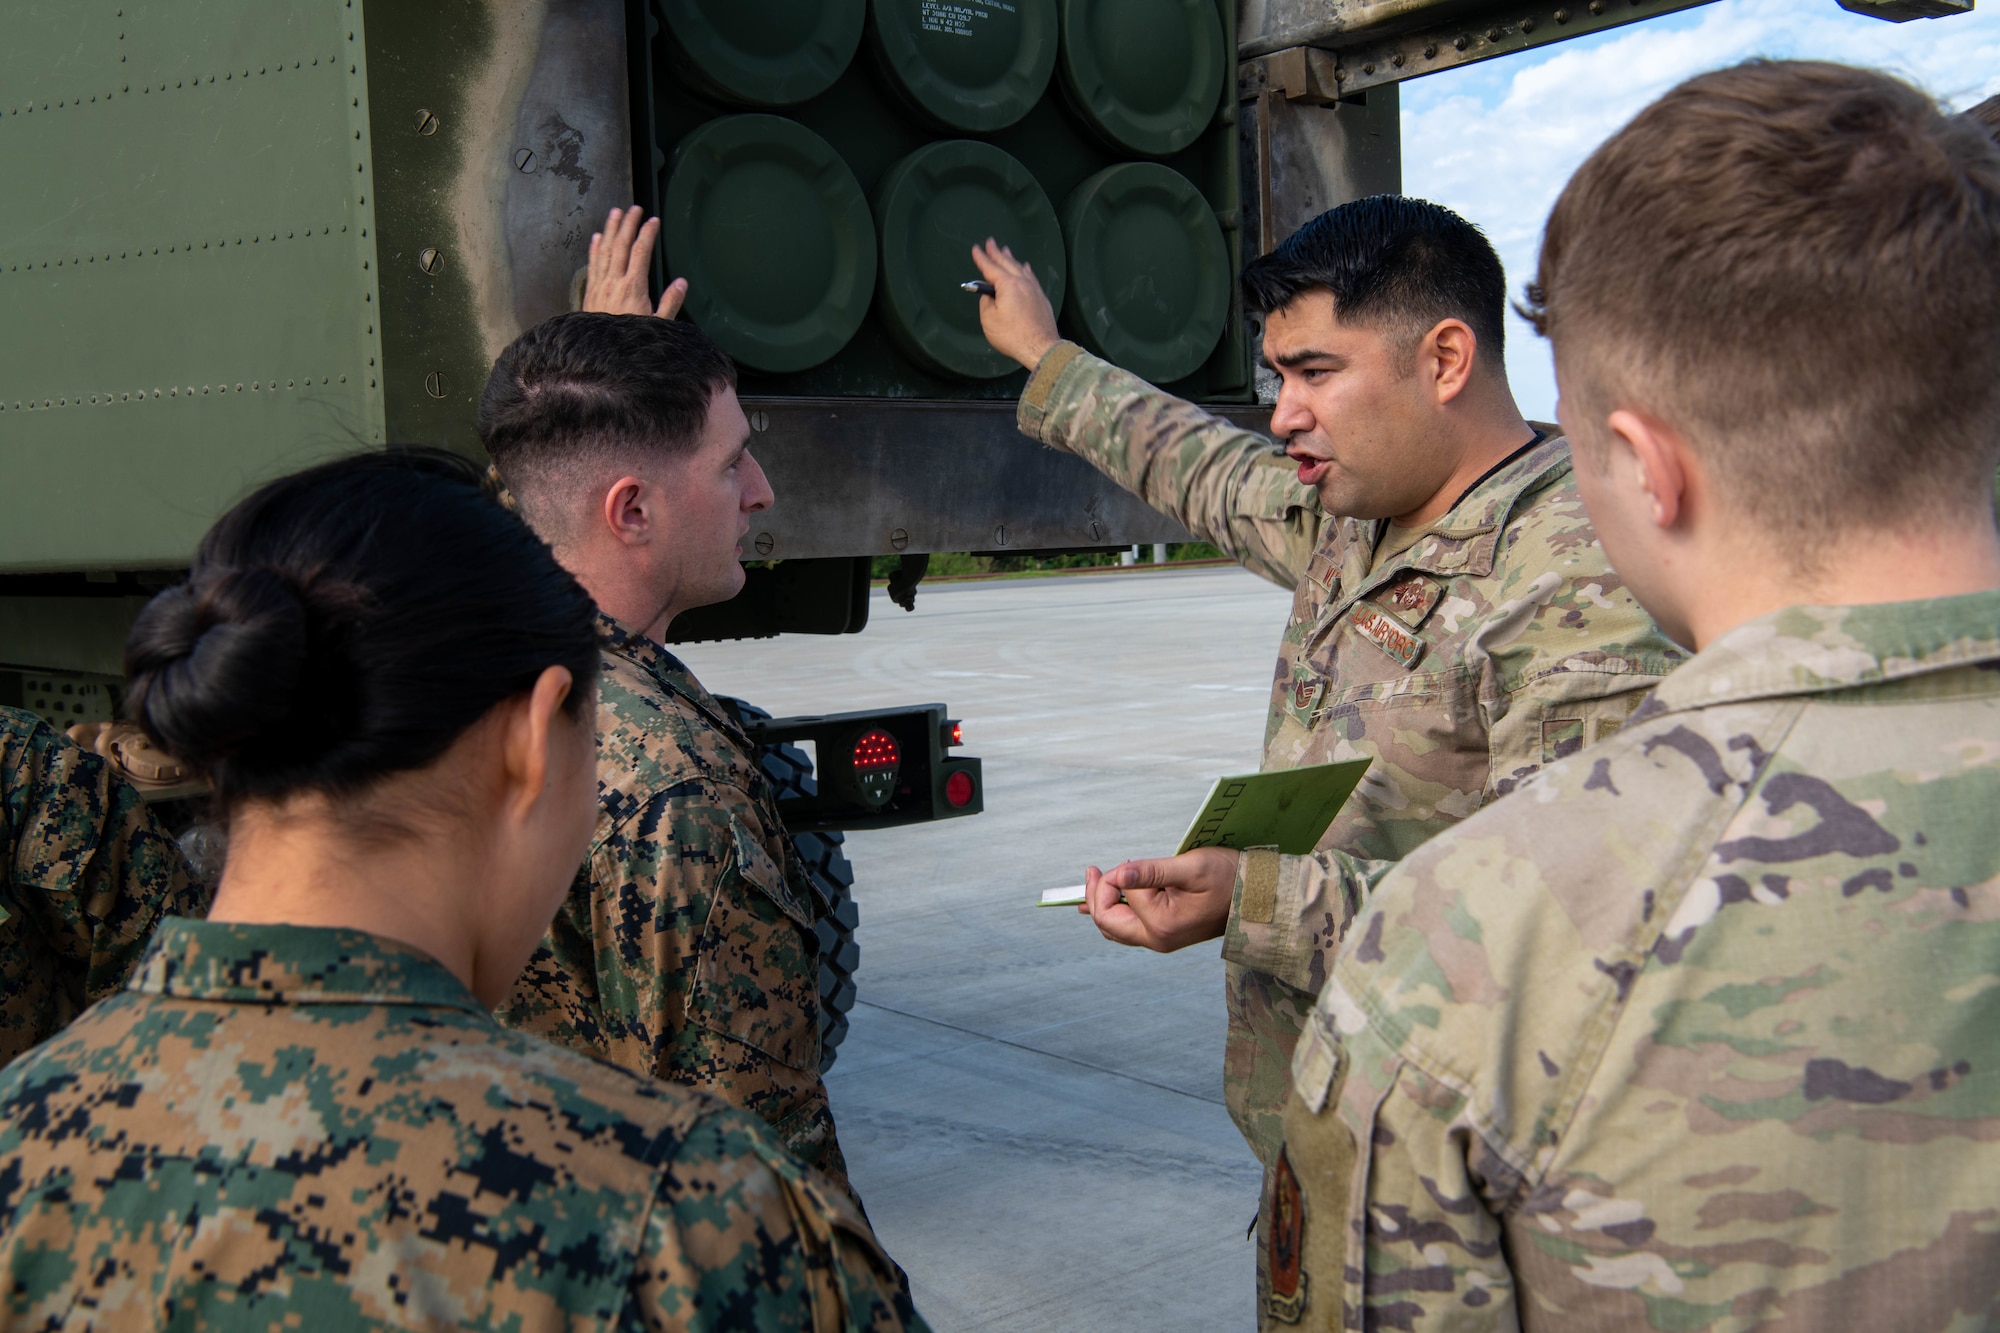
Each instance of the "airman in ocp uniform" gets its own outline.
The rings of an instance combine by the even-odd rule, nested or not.
[[[1244,273],[1250,306],[1267,313],[1263,354],[1282,379],[1271,426],[1330,519],[1304,568],[1274,674],[1262,765],[1270,770],[1367,756],[1374,764],[1313,855],[1213,849],[1087,873],[1090,913],[1108,938],[1168,951],[1222,935],[1230,1009],[1224,1090],[1237,1123],[1266,1166],[1275,1161],[1292,1049],[1347,927],[1375,883],[1398,860],[1542,767],[1616,731],[1647,692],[1682,659],[1611,570],[1579,500],[1566,440],[1521,418],[1506,384],[1501,353],[1505,278],[1489,242],[1464,219],[1425,201],[1382,195],[1319,216]],[[1263,508],[1272,491],[1249,485],[1270,444],[1059,339],[1052,311],[1028,268],[990,243],[973,255],[997,293],[980,301],[988,339],[1033,371],[1019,404],[1022,431],[1085,457],[1121,484],[1266,576],[1298,560],[1299,518]]]
[[[209,893],[137,791],[105,759],[82,748],[32,713],[0,706],[0,864],[5,867],[4,895],[0,895],[0,1066],[57,1033],[89,1004],[119,991],[136,965],[157,922],[168,916],[201,916]]]
[[[1970,1329],[2000,1326],[2000,712],[2000,538],[1986,488],[2000,457],[2000,149],[1916,89],[1865,69],[1763,61],[1693,78],[1642,112],[1578,170],[1549,219],[1534,298],[1553,349],[1580,490],[1607,550],[1637,597],[1694,654],[1608,742],[1544,768],[1528,786],[1423,845],[1380,884],[1353,929],[1296,1052],[1281,1160],[1268,1175],[1258,1276],[1264,1328],[1667,1330]],[[1648,219],[1649,246],[1630,246],[1632,217]]]

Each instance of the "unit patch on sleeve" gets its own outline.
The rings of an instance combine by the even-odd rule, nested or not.
[[[1268,1213],[1267,1258],[1269,1288],[1263,1297],[1264,1313],[1274,1321],[1287,1324],[1299,1324],[1307,1305],[1307,1276],[1303,1270],[1304,1201],[1299,1181],[1283,1149],[1272,1172],[1272,1197]]]

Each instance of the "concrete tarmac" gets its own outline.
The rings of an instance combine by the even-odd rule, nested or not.
[[[859,1004],[827,1085],[854,1180],[885,1246],[909,1272],[919,1308],[940,1333],[1028,1330],[1246,1330],[1254,1327],[1254,1253],[1244,1234],[1256,1211],[1260,1172],[1222,1105],[1224,1014],[1219,943],[1162,956],[1109,944],[1074,910],[1033,907],[1041,889],[1080,882],[1084,865],[1171,852],[1215,777],[1257,768],[1271,672],[1291,595],[1235,568],[926,585],[907,614],[877,590],[864,634],[686,646],[679,652],[711,690],[739,696],[781,715],[942,701],[965,723],[965,752],[984,759],[986,813],[970,818],[848,837],[860,912]]]

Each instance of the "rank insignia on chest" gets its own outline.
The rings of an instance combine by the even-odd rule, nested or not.
[[[1404,667],[1411,667],[1422,654],[1424,643],[1387,615],[1367,604],[1362,604],[1355,607],[1350,617],[1351,622],[1359,633]]]
[[[1442,598],[1442,584],[1421,576],[1410,576],[1384,587],[1368,599],[1383,608],[1410,630],[1417,630]]]
[[[1291,683],[1288,702],[1291,709],[1301,723],[1309,727],[1312,722],[1314,712],[1325,689],[1325,680],[1303,668],[1296,668]]]

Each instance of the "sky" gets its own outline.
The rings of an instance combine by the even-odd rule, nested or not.
[[[1449,206],[1485,229],[1499,251],[1514,295],[1532,275],[1544,219],[1569,175],[1595,147],[1651,100],[1688,76],[1755,56],[1816,58],[1871,65],[1909,79],[1957,110],[2000,92],[2000,0],[1981,0],[1974,13],[1894,24],[1845,12],[1832,0],[1718,0],[1714,4],[1404,83],[1401,87],[1404,192]],[[1507,331],[1508,372],[1521,408],[1531,419],[1554,421],[1556,390],[1546,345],[1511,311]]]

